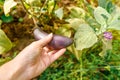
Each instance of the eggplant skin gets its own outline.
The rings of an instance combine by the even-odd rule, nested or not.
[[[64,36],[53,34],[53,38],[49,44],[48,45],[49,48],[57,50],[58,49],[66,48],[66,47],[70,46],[73,42],[73,40],[71,38]],[[47,36],[49,34],[43,31],[39,28],[35,28],[33,32],[35,39],[38,40],[43,38]]]

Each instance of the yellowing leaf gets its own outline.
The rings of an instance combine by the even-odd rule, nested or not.
[[[73,6],[72,7],[68,7],[68,8],[70,11],[70,18],[80,18],[85,16],[85,10],[79,7]]]
[[[12,48],[12,44],[8,37],[6,35],[1,29],[0,31],[0,54],[2,54],[7,51],[8,51]]]
[[[32,6],[39,7],[41,6],[41,0],[25,0],[26,3],[32,7]]]
[[[11,8],[12,8],[18,4],[13,0],[5,0],[3,8],[4,8],[4,11],[5,15],[9,13]]]
[[[5,48],[1,46],[0,47],[0,54],[2,54],[5,50]]]
[[[76,48],[78,50],[83,50],[85,48],[89,48],[93,46],[97,41],[97,37],[95,33],[92,28],[88,25],[87,24],[83,24],[78,27],[80,28],[78,28],[76,33],[75,34],[75,38],[74,36]]]
[[[82,24],[86,22],[82,19],[76,18],[71,19],[67,20],[70,24],[71,27],[76,30],[80,27],[78,26]]]
[[[57,35],[58,34],[63,35],[69,37],[70,37],[72,32],[69,28],[69,25],[65,24],[67,25],[64,24],[63,26],[59,28],[55,31]]]
[[[74,54],[78,61],[80,61],[80,59],[82,52],[81,50],[77,50],[74,45],[73,43],[72,45],[67,48],[68,50]]]
[[[25,0],[26,3],[31,4],[37,0]]]

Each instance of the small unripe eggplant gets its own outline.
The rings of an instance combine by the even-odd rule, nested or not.
[[[58,49],[65,48],[72,44],[73,42],[73,40],[71,38],[64,36],[53,34],[53,37],[51,41],[48,45],[49,48],[54,49]],[[35,39],[38,40],[43,38],[49,34],[45,32],[39,28],[35,28],[33,32]]]

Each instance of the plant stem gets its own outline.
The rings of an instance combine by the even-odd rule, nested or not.
[[[83,71],[82,70],[83,66],[82,59],[82,49],[79,54],[81,54],[81,56],[79,60],[80,60],[80,70],[81,68],[80,76],[80,80],[82,80]]]
[[[56,5],[56,0],[54,0],[54,6],[52,10],[51,14],[54,14],[54,12]]]
[[[42,13],[41,12],[42,8],[47,4],[49,0],[45,0],[45,1],[41,7],[40,6],[40,11],[39,18],[40,18]]]
[[[26,8],[24,4],[24,1],[22,0],[20,0],[22,4],[23,7],[27,13],[31,15],[31,14]]]

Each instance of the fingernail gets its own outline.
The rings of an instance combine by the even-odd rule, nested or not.
[[[53,36],[53,33],[51,33],[48,35],[49,37]]]

